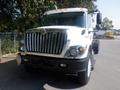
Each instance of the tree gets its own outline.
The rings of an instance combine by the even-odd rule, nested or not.
[[[59,8],[68,7],[80,7],[87,8],[89,10],[93,10],[97,8],[97,6],[93,3],[97,1],[98,0],[56,0],[57,4],[58,2],[58,6]]]
[[[18,17],[19,15],[19,9],[17,9],[18,6],[16,5],[18,5],[16,0],[0,0],[0,31],[8,30],[13,29],[14,25],[13,26],[13,22],[17,15]]]
[[[47,10],[53,9],[56,6],[53,6],[57,3],[53,0],[0,0],[0,31],[11,31],[16,29],[18,31],[24,31],[26,29],[39,26],[39,21],[40,23],[39,19],[42,14]]]
[[[0,31],[4,31],[15,30],[20,31],[20,32],[25,30],[29,28],[40,26],[39,21],[40,23],[40,17],[45,11],[57,8],[61,8],[78,7],[84,7],[89,9],[87,10],[91,10],[96,9],[96,5],[93,3],[97,0],[0,0],[0,17],[3,17],[1,18],[0,19]]]
[[[102,30],[109,30],[113,28],[112,20],[109,20],[106,16],[103,20],[102,25],[101,23]]]

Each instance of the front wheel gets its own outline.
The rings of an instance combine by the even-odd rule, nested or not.
[[[100,44],[99,40],[94,40],[92,46],[92,48],[94,52],[94,54],[98,54],[99,52],[99,42]]]
[[[78,74],[78,82],[82,85],[83,85],[87,84],[90,78],[91,74],[92,63],[90,62],[92,61],[91,58],[92,60],[91,55],[90,56],[89,54],[88,59],[86,66],[86,71],[80,72]]]

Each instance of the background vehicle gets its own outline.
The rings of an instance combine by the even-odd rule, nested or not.
[[[18,57],[17,59],[18,65],[23,64],[26,69],[30,68],[31,66],[36,67],[53,70],[53,71],[57,71],[65,73],[76,74],[78,77],[79,83],[83,84],[87,83],[90,77],[91,71],[94,67],[95,62],[93,56],[94,58],[93,54],[96,53],[97,48],[98,48],[93,41],[94,28],[93,25],[93,15],[92,13],[88,13],[88,10],[84,8],[66,8],[62,9],[52,10],[45,13],[42,19],[42,23],[43,25],[44,26],[31,29],[25,32],[23,40],[21,42],[20,52],[18,53]],[[97,13],[97,27],[101,23],[100,18],[100,13]]]
[[[108,38],[113,39],[114,37],[114,32],[110,31],[109,31],[105,33],[105,37]]]

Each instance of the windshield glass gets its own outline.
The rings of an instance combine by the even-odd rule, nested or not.
[[[64,25],[69,26],[74,26],[85,27],[86,26],[85,23],[85,16],[84,12],[69,12],[67,13],[60,13],[48,15],[45,15],[43,18],[43,23],[42,21],[43,26],[59,25],[63,25],[66,26]]]

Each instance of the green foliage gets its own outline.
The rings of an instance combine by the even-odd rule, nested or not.
[[[13,22],[17,15],[18,16],[19,16],[19,12],[17,0],[0,0],[0,31],[9,31],[13,29],[14,29],[14,23]]]
[[[93,3],[97,0],[56,0],[57,4],[58,2],[58,7],[63,8],[64,7],[68,8],[66,7],[81,7],[89,9],[87,10],[92,10],[96,9],[96,5]]]
[[[0,31],[11,31],[15,30],[19,32],[22,32],[29,28],[31,28],[35,27],[40,26],[40,16],[42,16],[42,15],[45,11],[57,8],[61,8],[76,7],[84,7],[90,9],[88,10],[92,10],[96,8],[95,4],[93,3],[97,0],[0,0],[0,18],[1,16],[0,21]]]
[[[16,41],[15,46],[14,48],[14,44],[13,40],[9,39],[4,39],[2,42],[1,48],[2,50],[2,54],[13,53],[17,52],[19,45],[18,41]]]
[[[113,28],[112,20],[109,20],[106,16],[103,20],[103,21],[101,25],[102,29],[105,30],[109,30]]]

